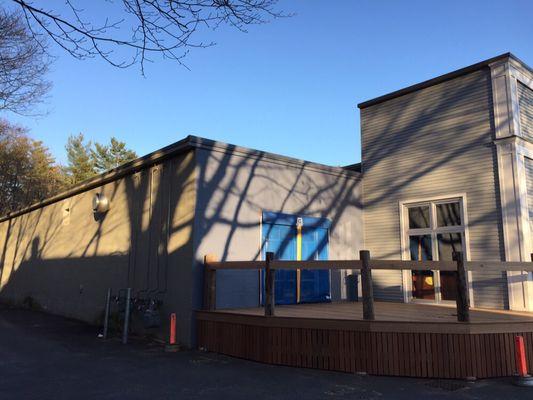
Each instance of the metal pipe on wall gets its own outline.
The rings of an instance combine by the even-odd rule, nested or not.
[[[111,292],[111,288],[109,288],[107,292],[105,310],[104,320],[103,333],[103,339],[107,339],[108,335],[108,331],[109,319],[110,312]]]
[[[127,345],[128,337],[129,324],[130,314],[131,292],[131,288],[127,288],[126,298],[125,311],[124,321],[123,328],[123,332],[122,343]]]

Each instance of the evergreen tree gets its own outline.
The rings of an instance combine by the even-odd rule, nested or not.
[[[65,168],[58,165],[46,146],[42,142],[34,140],[28,136],[27,130],[0,119],[0,216],[15,211],[52,196],[72,185],[81,182],[109,169],[114,168],[137,157],[135,152],[126,148],[126,144],[112,137],[108,145],[86,142],[83,133],[69,137],[66,146],[68,164]]]
[[[30,205],[58,193],[66,187],[64,176],[49,151],[42,142],[31,139],[25,129],[11,124],[4,120],[0,120],[0,215],[4,215]]]
[[[94,143],[94,149],[91,150],[91,157],[93,161],[96,172],[101,173],[119,166],[138,157],[137,154],[133,151],[127,148],[125,143],[118,140],[114,137],[111,137],[109,145],[103,145],[99,143]]]
[[[70,184],[76,184],[90,178],[96,174],[94,161],[91,155],[91,142],[85,143],[84,135],[82,133],[70,136],[65,147],[67,152],[68,166],[65,168]]]
[[[85,142],[84,135],[81,133],[75,136],[70,136],[66,145],[68,164],[66,171],[71,184],[75,184],[90,178],[96,175],[117,167],[122,164],[137,158],[137,154],[133,151],[127,148],[125,143],[120,141],[113,137],[107,145],[96,142]]]

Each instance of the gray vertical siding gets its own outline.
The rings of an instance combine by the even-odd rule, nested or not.
[[[525,164],[526,178],[527,194],[527,198],[528,212],[530,221],[533,220],[533,160],[526,157],[524,158]]]
[[[530,231],[533,233],[533,160],[526,157],[524,157],[524,161],[526,174],[527,201]],[[531,241],[531,238],[533,235],[529,237]]]
[[[520,112],[520,118],[521,132],[524,137],[533,142],[533,91],[528,87],[520,82],[518,82],[518,96]]]
[[[321,168],[296,160],[276,160],[276,156],[216,143],[213,148],[197,149],[198,186],[195,228],[195,249],[198,262],[197,275],[198,293],[201,293],[202,272],[201,261],[205,254],[213,254],[220,260],[251,260],[260,259],[261,247],[261,215],[264,210],[306,216],[329,218],[331,222],[329,245],[329,255],[331,259],[352,259],[357,257],[362,243],[362,218],[359,174],[337,168]],[[217,276],[217,307],[224,308],[255,306],[259,304],[260,283],[258,271],[218,271]],[[343,297],[344,288],[343,273],[333,270],[331,281],[332,299],[337,300]],[[202,299],[197,298],[198,306]]]
[[[397,259],[401,256],[399,202],[412,199],[420,199],[466,193],[470,240],[469,253],[472,260],[503,260],[502,236],[496,154],[493,142],[491,79],[489,69],[484,69],[361,109],[362,135],[362,153],[365,247],[369,249],[373,257]],[[505,278],[501,274],[473,273],[474,298],[477,306],[502,307],[507,306],[507,291]],[[386,271],[375,275],[376,295],[389,301],[402,299],[400,272]]]
[[[194,151],[189,151],[152,166],[147,166],[112,181],[22,214],[0,223],[0,301],[18,304],[29,298],[48,312],[95,323],[101,318],[107,289],[112,288],[114,296],[130,286],[136,299],[155,298],[162,301],[161,312],[163,326],[150,332],[165,338],[168,331],[168,315],[173,312],[177,314],[179,342],[191,346],[192,294],[192,233],[195,205],[195,170]],[[97,192],[108,196],[110,207],[106,214],[95,217],[92,210],[92,199]],[[143,333],[142,315],[134,311],[132,318],[132,330]]]

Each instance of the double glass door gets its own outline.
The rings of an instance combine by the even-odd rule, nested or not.
[[[408,228],[406,232],[409,256],[411,260],[422,261],[438,260],[447,261],[453,261],[455,252],[463,252],[465,247],[465,238],[464,221],[462,205],[459,200],[448,200],[446,201],[436,201],[412,204],[406,206],[406,211],[408,222]],[[457,295],[456,286],[456,271],[423,271],[411,270],[411,295],[413,299],[434,300],[438,301],[455,300]]]

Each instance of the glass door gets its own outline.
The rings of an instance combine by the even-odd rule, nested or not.
[[[412,297],[418,299],[435,299],[435,290],[434,273],[433,271],[419,270],[411,270],[412,288]],[[432,254],[431,235],[412,235],[409,238],[411,260],[420,261],[426,261],[433,260]]]
[[[439,260],[448,261],[453,261],[455,252],[462,252],[463,246],[462,244],[463,238],[461,233],[445,233],[441,234],[437,234],[437,240]],[[457,271],[440,271],[440,294],[441,300],[446,300],[455,301],[457,297],[457,289],[456,287]]]
[[[453,261],[455,252],[464,252],[465,229],[461,199],[453,200],[431,201],[406,205],[404,210],[408,225],[405,232],[408,248],[408,255],[411,260],[418,261],[442,260]],[[411,295],[412,299],[443,301],[451,301],[456,299],[456,271],[451,271],[411,270]]]

